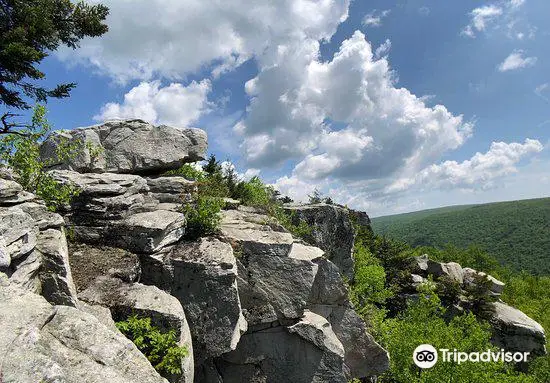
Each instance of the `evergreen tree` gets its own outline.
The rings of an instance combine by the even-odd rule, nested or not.
[[[30,109],[29,99],[44,103],[49,98],[66,98],[77,84],[71,83],[60,84],[51,90],[37,85],[36,81],[42,79],[46,76],[39,68],[39,64],[53,51],[62,45],[75,49],[82,38],[100,36],[107,32],[108,28],[104,21],[109,12],[107,7],[100,4],[90,5],[83,2],[73,3],[69,0],[0,0],[0,103],[7,108]],[[3,125],[0,129],[0,134],[12,133],[19,125],[8,120],[15,115],[7,111],[1,118]]]

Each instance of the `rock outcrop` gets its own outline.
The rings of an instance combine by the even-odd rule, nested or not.
[[[546,344],[545,332],[541,325],[522,312],[502,302],[494,302],[488,304],[487,311],[487,317],[493,328],[493,333],[492,342],[497,346],[511,351],[528,352],[532,355],[542,355],[546,354],[545,344]]]
[[[528,352],[534,355],[546,355],[546,338],[544,330],[541,325],[522,312],[506,304],[500,298],[506,284],[487,274],[470,268],[463,268],[456,262],[442,263],[431,260],[426,254],[412,259],[411,286],[413,290],[427,281],[426,277],[431,277],[435,281],[443,279],[442,283],[455,282],[459,288],[459,295],[457,300],[449,310],[450,315],[462,313],[467,310],[473,311],[477,315],[487,320],[491,326],[493,344],[510,351]]]
[[[181,367],[182,373],[170,377],[169,382],[188,383],[193,381],[194,371],[193,351],[190,330],[182,307],[177,299],[154,286],[149,286],[138,283],[127,283],[119,279],[108,277],[98,277],[89,287],[78,295],[81,300],[93,306],[106,307],[110,309],[111,317],[116,321],[125,320],[132,315],[151,318],[151,323],[163,331],[174,331],[178,340],[178,344],[187,348],[189,355],[183,359]]]
[[[68,251],[64,228],[64,220],[60,215],[50,212],[44,204],[38,200],[33,194],[23,191],[21,186],[14,181],[0,179],[0,271],[8,276],[12,284],[17,285],[29,291],[42,295],[52,304],[75,306],[77,301],[76,291],[72,278],[68,257]]]
[[[325,251],[327,258],[333,262],[340,270],[343,275],[351,280],[353,279],[354,265],[353,254],[354,238],[355,234],[352,221],[349,210],[343,207],[337,205],[321,204],[305,205],[296,206],[290,205],[285,207],[286,211],[292,215],[293,222],[297,224],[300,220],[306,222],[312,229],[309,239],[311,243]],[[361,215],[360,218],[364,220],[369,218]]]
[[[78,146],[78,156],[67,163],[52,163],[57,168],[74,170],[82,173],[93,172],[103,172],[145,174],[160,173],[167,170],[176,169],[188,162],[204,160],[207,148],[207,140],[206,133],[199,129],[178,129],[164,125],[154,126],[141,120],[129,120],[125,121],[110,121],[100,125],[66,131],[58,131],[51,135],[43,144],[41,148],[41,156],[44,161],[55,162],[58,147],[65,142],[69,144]]]
[[[10,282],[5,274],[0,273],[0,349],[3,353],[0,357],[0,377],[3,382],[33,383],[40,382],[51,382],[130,383],[134,382],[155,383],[167,382],[153,368],[149,362],[133,343],[117,331],[113,330],[114,324],[110,327],[104,325],[93,315],[73,307],[49,304],[44,298]]]
[[[139,120],[106,123],[99,126],[56,133],[42,145],[42,156],[49,162],[55,149],[63,140],[80,145],[80,155],[72,162],[52,164],[51,175],[59,182],[76,186],[81,191],[69,205],[61,208],[60,215],[49,212],[42,203],[6,176],[0,185],[0,270],[7,274],[9,289],[5,301],[13,315],[32,318],[34,314],[23,309],[20,313],[7,297],[13,289],[26,289],[25,300],[43,302],[34,305],[40,319],[32,323],[13,321],[18,329],[32,328],[38,339],[29,350],[28,367],[34,363],[40,368],[29,374],[31,381],[40,381],[45,374],[55,380],[57,372],[66,381],[152,382],[164,381],[132,344],[117,331],[114,322],[135,314],[150,317],[157,327],[174,330],[192,353],[183,362],[181,375],[168,377],[171,382],[345,382],[355,377],[367,379],[383,372],[389,365],[388,353],[368,334],[364,321],[353,310],[342,275],[352,278],[354,232],[348,211],[342,207],[325,205],[294,208],[297,216],[313,225],[313,246],[295,238],[274,219],[234,201],[223,210],[220,234],[191,241],[185,239],[186,220],[179,208],[182,200],[191,200],[197,185],[181,177],[162,175],[166,171],[204,157],[207,136],[201,131],[154,127]],[[79,368],[67,371],[69,363],[79,363]],[[12,368],[9,373],[18,381],[18,372]],[[70,234],[71,245],[66,244],[65,231]],[[59,360],[63,353],[69,354],[68,360]],[[51,350],[42,352],[52,342]]]

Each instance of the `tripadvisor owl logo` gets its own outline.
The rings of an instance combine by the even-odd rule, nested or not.
[[[463,352],[456,349],[451,350],[442,348],[437,350],[431,345],[427,344],[421,344],[413,351],[413,362],[419,367],[425,369],[433,367],[438,361],[438,351],[441,353],[441,362],[451,362],[459,364],[467,362],[513,362],[518,363],[523,362],[527,362],[530,354],[529,352],[513,352],[502,349],[490,349],[483,352]]]
[[[419,367],[424,369],[433,367],[437,362],[438,358],[438,354],[436,349],[432,345],[426,344],[422,344],[415,349],[413,353],[413,360],[415,364]]]

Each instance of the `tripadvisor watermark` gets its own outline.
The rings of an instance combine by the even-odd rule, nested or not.
[[[513,362],[517,363],[527,362],[530,352],[512,352],[501,349],[497,351],[491,350],[480,352],[462,352],[455,349],[451,350],[442,348],[438,350],[430,344],[422,344],[415,349],[413,353],[413,362],[419,367],[424,369],[433,367],[438,361],[445,362],[453,362],[459,364],[467,362]]]

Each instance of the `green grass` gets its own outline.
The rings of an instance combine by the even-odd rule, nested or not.
[[[474,205],[453,206],[397,215],[373,218],[372,225],[375,233],[404,241],[413,246],[433,246],[441,248],[447,245],[452,245],[463,248],[475,244],[479,245],[502,264],[517,270],[526,270],[535,275],[550,275],[550,198],[535,199]]]

